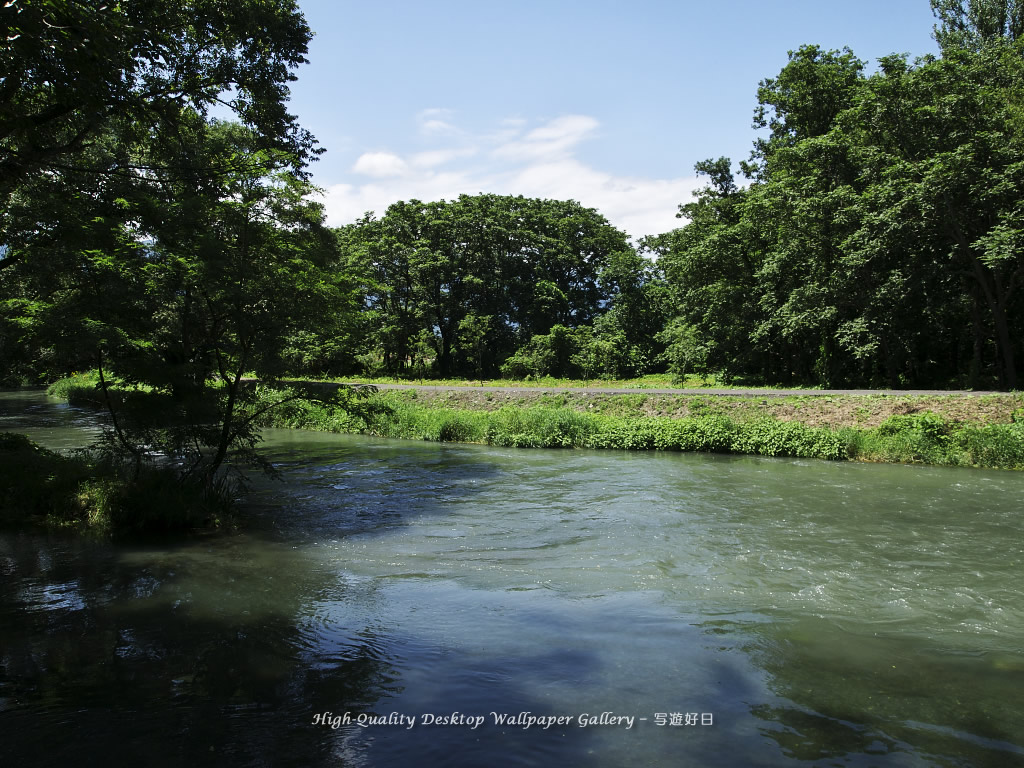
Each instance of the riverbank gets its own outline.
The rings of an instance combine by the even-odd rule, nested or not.
[[[503,408],[564,407],[574,411],[637,418],[651,417],[676,419],[715,413],[741,421],[767,417],[817,427],[875,428],[891,417],[931,412],[950,422],[980,426],[1014,423],[1015,414],[1024,421],[1024,394],[959,392],[953,393],[911,393],[862,391],[855,393],[806,390],[726,390],[712,389],[626,391],[595,388],[548,388],[508,387],[500,388],[420,386],[385,387],[381,391],[396,393],[397,398],[434,408],[492,412]]]
[[[358,417],[323,404],[294,401],[268,414],[265,425],[339,432],[357,432],[385,437],[448,442],[482,443],[503,446],[690,451],[1012,469],[1024,469],[1024,397],[1018,394],[954,395],[827,395],[802,393],[771,398],[693,394],[608,394],[567,390],[533,391],[417,388],[383,389],[371,397],[368,412]],[[280,390],[261,389],[265,403],[280,397]]]
[[[277,407],[271,405],[296,395],[299,384],[280,381],[256,386],[255,411],[265,410],[262,425],[429,441],[476,443],[513,447],[584,448],[705,452],[1024,470],[1024,395],[1017,393],[977,393],[921,394],[879,393],[854,395],[806,391],[765,396],[711,394],[705,390],[611,394],[598,390],[514,387],[394,386],[380,389],[361,402],[358,413],[328,402],[292,399]],[[83,405],[96,399],[94,383],[88,377],[59,381],[49,392]],[[323,400],[346,384],[335,382],[300,382],[303,391],[315,390]]]

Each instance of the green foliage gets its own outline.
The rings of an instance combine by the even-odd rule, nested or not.
[[[330,387],[318,389],[311,385],[290,387],[281,385],[269,386],[258,384],[253,386],[246,407],[246,412],[256,425],[333,432],[353,432],[361,430],[384,414],[390,413],[391,407],[386,401],[370,396],[377,390],[371,386],[343,386],[336,388]]]
[[[1004,39],[1014,40],[1024,35],[1024,4],[1019,0],[930,0],[932,12],[939,22],[934,28],[934,37],[943,51],[963,48],[976,50]]]
[[[313,189],[287,168],[291,159],[259,148],[257,138],[239,124],[207,124],[195,116],[187,125],[190,142],[176,149],[175,159],[202,167],[227,165],[232,169],[203,184],[153,170],[163,184],[158,188],[134,188],[119,215],[92,222],[75,239],[23,244],[15,250],[26,255],[2,275],[18,280],[21,293],[32,298],[35,311],[19,316],[25,337],[40,347],[52,344],[96,372],[96,380],[60,386],[76,401],[98,402],[110,413],[109,428],[97,449],[111,461],[129,464],[135,476],[159,454],[179,464],[183,479],[213,485],[227,458],[265,466],[255,448],[259,440],[257,415],[242,376],[249,371],[265,376],[281,372],[295,337],[316,331],[333,332],[338,323],[323,323],[353,303],[350,284],[331,270],[337,261],[333,238],[323,225],[323,208],[307,198]],[[54,266],[62,262],[68,269],[55,275]]]
[[[894,415],[886,419],[877,429],[880,435],[891,436],[903,433],[919,433],[924,437],[933,441],[939,441],[947,438],[950,432],[951,425],[939,416],[931,412],[918,413],[920,414]]]
[[[964,427],[956,436],[957,445],[963,450],[967,457],[966,463],[975,466],[1009,469],[1024,470],[1024,423],[1018,422],[1011,424],[992,424],[979,427]]]
[[[1024,40],[1017,39],[1022,4],[1006,0],[936,1],[933,6],[947,28],[977,35],[975,42],[944,46],[944,57],[909,64],[904,56],[883,57],[879,71],[866,77],[863,63],[849,51],[825,51],[813,45],[795,50],[779,75],[761,82],[754,122],[769,133],[755,143],[752,161],[740,165],[752,184],[739,189],[725,157],[700,163],[697,170],[712,180],[693,203],[679,207],[687,226],[645,242],[658,256],[677,301],[677,318],[662,333],[670,365],[681,371],[690,353],[727,377],[745,375],[782,385],[1016,388],[1019,377],[1019,340],[1024,334],[1024,250],[1023,186]]]
[[[378,409],[359,431],[384,437],[442,442],[484,442],[487,418],[484,414],[444,408],[424,408],[402,401],[386,401],[386,406]]]
[[[102,394],[99,390],[100,383],[98,373],[94,371],[76,373],[71,376],[59,379],[51,384],[47,389],[47,395],[67,401],[70,405],[90,405],[100,407],[104,406]]]
[[[674,383],[683,383],[690,372],[706,373],[709,350],[708,345],[702,342],[697,328],[685,322],[682,317],[676,317],[660,332],[659,337],[665,347],[663,357],[668,365],[668,371],[672,374]]]
[[[505,377],[520,379],[537,379],[545,376],[560,377],[567,377],[577,373],[571,365],[571,358],[579,352],[579,338],[573,331],[563,325],[554,325],[548,334],[534,336],[501,366],[502,373]]]
[[[114,477],[89,488],[87,495],[121,527],[120,513],[135,515],[141,528],[172,520],[171,507],[151,519],[143,497],[150,492],[172,500],[184,495],[219,498],[226,458],[263,465],[257,452],[259,412],[242,380],[246,371],[271,376],[285,367],[336,369],[343,355],[319,339],[351,333],[357,286],[338,265],[337,251],[303,167],[319,150],[285,107],[293,68],[302,62],[311,33],[293,0],[119,3],[71,2],[8,3],[0,12],[9,33],[0,52],[4,109],[0,116],[0,359],[18,379],[55,378],[75,370],[94,369],[95,379],[62,383],[55,390],[75,402],[99,403],[110,415],[103,439],[92,448]],[[242,123],[211,120],[206,111],[214,104],[226,105]]]
[[[393,375],[492,376],[515,350],[535,336],[549,336],[557,326],[572,329],[590,325],[615,295],[628,293],[636,287],[626,283],[627,273],[643,265],[628,263],[627,254],[633,253],[624,234],[610,226],[597,212],[572,201],[541,200],[493,195],[461,196],[456,200],[425,203],[416,200],[394,203],[380,220],[369,217],[336,232],[343,255],[361,276],[366,299],[364,314],[374,350],[363,361]]]
[[[746,425],[734,439],[731,445],[732,450],[739,453],[748,453],[771,456],[789,456],[817,458],[835,460],[846,458],[846,442],[836,430],[809,427],[796,422],[783,422],[767,419],[763,419]]]
[[[851,430],[848,436],[852,447],[849,455],[866,460],[932,464],[955,466],[968,466],[1024,470],[1024,427],[1019,423],[977,425],[961,424],[946,420],[934,413],[924,413],[892,416],[873,430]]]
[[[651,367],[654,360],[647,355],[660,358],[655,352],[661,345],[661,337],[649,339],[646,344],[631,341],[619,324],[620,317],[614,310],[598,318],[592,327],[587,326],[571,329],[561,325],[553,326],[549,333],[535,335],[502,364],[501,371],[504,378],[535,381],[546,378],[589,381],[593,379],[626,379]]]
[[[5,202],[9,193],[28,178],[60,177],[70,167],[92,168],[97,172],[113,170],[103,166],[90,166],[87,147],[112,132],[131,145],[142,139],[174,142],[180,114],[191,109],[203,115],[213,105],[227,103],[237,117],[260,133],[262,147],[289,151],[300,161],[316,153],[312,137],[298,126],[284,106],[292,69],[303,62],[311,33],[293,0],[236,0],[230,3],[213,3],[202,0],[153,0],[149,2],[103,3],[93,0],[61,0],[57,2],[9,2],[0,7],[0,23],[6,34],[0,53],[4,110],[0,110],[0,199]]]
[[[487,442],[494,445],[514,447],[541,447],[545,448],[586,446],[594,432],[598,422],[596,417],[563,408],[540,407],[527,409],[506,407],[490,415],[486,434]]]
[[[146,533],[189,530],[217,525],[228,520],[232,509],[234,488],[223,480],[212,485],[183,482],[173,467],[147,467],[136,477],[126,477],[117,466],[86,453],[66,456],[41,448],[23,435],[0,432],[0,521],[19,526],[30,524],[78,528],[105,533]]]
[[[76,500],[90,528],[117,533],[142,533],[153,534],[216,527],[229,521],[234,510],[234,498],[239,489],[226,478],[218,478],[212,485],[191,479],[185,482],[172,467],[147,466],[135,477],[128,478],[106,470],[100,465],[101,476],[84,482],[79,486]]]
[[[645,395],[616,395],[589,412],[569,408],[563,395],[553,395],[537,406],[509,406],[487,412],[419,402],[416,391],[386,391],[369,395],[357,405],[343,401],[340,407],[326,402],[312,403],[299,399],[267,411],[265,425],[343,432],[358,432],[384,437],[445,442],[467,442],[526,448],[580,448],[731,453],[839,460],[845,459],[1013,469],[1024,469],[1024,423],[976,425],[954,423],[930,412],[892,416],[876,429],[814,427],[764,416],[729,418],[705,398],[692,398],[689,404],[690,417],[679,418],[643,416]],[[264,389],[262,397],[272,402],[287,395],[281,389]]]
[[[738,423],[720,414],[708,413],[690,418],[676,419],[637,416],[618,408],[606,413],[583,413],[558,404],[527,407],[506,406],[494,412],[463,410],[448,407],[419,405],[414,398],[388,392],[371,398],[367,413],[360,419],[330,417],[329,410],[312,419],[305,405],[298,406],[306,416],[292,419],[288,408],[276,409],[269,422],[276,426],[293,426],[334,431],[364,432],[384,437],[449,442],[478,442],[507,447],[553,448],[589,448],[720,452],[836,459],[846,457],[844,439],[837,431],[772,420]]]

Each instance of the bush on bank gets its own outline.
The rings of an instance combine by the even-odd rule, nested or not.
[[[172,467],[144,466],[137,477],[128,475],[119,467],[81,452],[68,456],[40,447],[23,434],[0,433],[0,523],[7,525],[70,528],[105,533],[141,533],[178,531],[215,526],[228,519],[231,505],[229,489],[222,487],[204,488],[198,484],[182,482]]]
[[[102,394],[98,391],[99,379],[98,372],[90,371],[72,375],[72,376],[60,379],[50,385],[47,389],[47,394],[67,401],[70,405],[83,406],[103,406]]]
[[[484,443],[498,446],[546,448],[593,448],[635,450],[696,451],[839,460],[856,460],[1015,469],[1024,469],[1024,414],[1012,424],[969,425],[947,420],[933,413],[894,416],[875,428],[839,428],[815,427],[765,416],[741,422],[720,414],[708,413],[682,418],[654,417],[632,417],[582,412],[559,406],[506,407],[490,412],[418,404],[405,393],[385,392],[374,396],[370,415],[358,416],[322,405],[293,401],[288,408],[268,417],[266,425],[340,432],[357,432],[385,437],[446,442]]]

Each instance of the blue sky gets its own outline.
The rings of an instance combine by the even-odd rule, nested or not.
[[[398,1],[298,0],[314,35],[308,58],[292,87],[291,109],[328,151],[312,167],[314,182],[324,189],[329,224],[346,225],[371,209],[381,216],[391,202],[408,199],[435,200],[485,192],[576,200],[600,211],[613,225],[637,237],[678,227],[675,211],[703,183],[694,178],[693,164],[708,157],[747,158],[756,132],[750,127],[759,80],[776,75],[787,61],[787,52],[809,42],[829,49],[848,46],[871,66],[881,56],[900,51],[913,57],[936,52],[928,0],[760,0],[674,0],[510,0],[501,3],[478,0]]]

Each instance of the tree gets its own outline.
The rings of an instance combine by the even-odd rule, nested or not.
[[[538,200],[492,195],[462,196],[453,202],[395,202],[379,221],[369,217],[339,234],[349,257],[361,263],[368,291],[366,306],[372,316],[384,366],[393,373],[413,368],[417,340],[425,338],[432,347],[433,369],[442,375],[494,373],[511,353],[535,335],[546,335],[557,325],[574,328],[591,323],[606,307],[608,297],[599,278],[614,254],[631,251],[625,235],[611,227],[603,217],[573,201]],[[481,349],[476,342],[475,318],[491,318]]]
[[[934,36],[944,54],[949,51],[960,48],[976,51],[1001,39],[1012,41],[1024,35],[1024,3],[1019,0],[930,0],[932,13],[940,21],[934,28]]]
[[[836,331],[849,307],[841,245],[854,222],[846,213],[855,194],[859,168],[850,159],[847,143],[833,131],[838,117],[855,102],[863,85],[863,63],[849,51],[823,51],[816,46],[804,46],[793,53],[777,79],[762,81],[754,125],[771,128],[771,138],[759,141],[753,157],[761,162],[760,183],[750,189],[742,217],[756,228],[764,245],[764,258],[759,268],[758,289],[761,317],[752,331],[752,343],[775,352],[768,360],[769,376],[830,386],[848,377],[836,348]]]
[[[753,128],[769,129],[769,137],[755,140],[751,162],[742,165],[745,176],[759,178],[762,170],[770,175],[771,170],[763,166],[781,149],[794,146],[805,139],[822,136],[830,131],[838,114],[852,104],[862,79],[864,62],[856,58],[850,49],[826,51],[815,45],[805,45],[789,53],[789,61],[776,78],[767,78],[760,83],[757,94],[759,103],[754,113]],[[709,173],[715,182],[715,172],[722,174],[722,170],[709,165],[702,171]]]
[[[707,373],[707,346],[701,342],[697,329],[685,323],[681,317],[677,317],[670,321],[660,335],[665,347],[664,357],[675,382],[683,385],[688,372]]]
[[[116,130],[126,143],[143,140],[173,143],[182,139],[177,129],[182,115],[193,111],[204,117],[213,104],[227,105],[259,137],[260,147],[288,152],[296,172],[317,153],[312,136],[298,126],[285,107],[293,69],[303,62],[311,33],[293,0],[239,0],[228,3],[210,0],[149,0],[145,2],[109,3],[102,0],[12,0],[0,7],[0,26],[7,31],[0,52],[0,199],[4,200],[27,179],[39,174],[59,174],[69,166],[88,167],[94,174],[126,174],[137,169],[131,161],[101,166],[91,165],[87,148]]]
[[[594,340],[592,344],[593,374],[627,378],[645,374],[659,367],[663,345],[657,336],[673,312],[669,286],[659,265],[634,250],[612,253],[599,277],[599,283],[607,299],[608,310],[593,321]]]
[[[482,384],[486,346],[486,340],[491,328],[492,316],[480,316],[473,314],[469,314],[460,321],[458,330],[463,347],[462,351],[465,358],[473,362],[476,378],[480,379]]]
[[[748,191],[737,187],[727,157],[697,163],[697,173],[711,177],[712,183],[695,193],[696,201],[680,206],[677,217],[687,219],[686,225],[670,233],[645,241],[644,246],[659,254],[658,263],[664,271],[675,305],[675,315],[692,328],[696,343],[705,349],[708,369],[721,372],[727,377],[745,374],[758,369],[758,357],[761,352],[750,344],[750,336],[759,316],[757,276],[764,255],[743,213]]]
[[[872,80],[864,101],[846,118],[849,132],[857,131],[865,162],[865,223],[854,242],[861,259],[874,261],[872,269],[877,275],[879,264],[891,264],[894,256],[905,262],[888,267],[917,273],[927,286],[930,307],[963,305],[960,321],[971,328],[973,354],[966,355],[976,383],[986,346],[993,344],[992,364],[999,386],[1014,389],[1019,381],[1017,350],[1022,333],[1020,285],[1024,280],[1024,255],[1019,247],[1024,224],[1022,136],[1014,107],[1024,92],[1024,61],[1020,43],[1002,42],[974,52],[958,48],[943,58],[911,67],[898,56],[883,61],[883,73]]]
[[[157,296],[161,320],[153,341],[166,364],[146,383],[181,399],[179,389],[193,396],[204,409],[215,400],[217,435],[205,436],[198,446],[214,448],[209,458],[199,450],[190,454],[208,477],[216,473],[231,449],[252,447],[258,420],[242,377],[250,371],[265,379],[285,372],[284,351],[292,333],[317,329],[321,319],[342,309],[338,287],[329,276],[337,261],[334,241],[323,223],[323,206],[310,200],[311,186],[289,169],[293,159],[275,150],[257,149],[260,140],[249,130],[236,124],[213,123],[191,142],[201,164],[210,165],[226,158],[244,156],[247,164],[238,172],[220,177],[218,185],[186,185],[172,177],[165,186],[172,211],[152,230],[154,255],[149,284]]]
[[[679,307],[679,318],[662,334],[675,356],[697,348],[709,367],[727,374],[754,374],[777,383],[805,382],[826,385],[886,382],[891,386],[995,385],[1012,389],[1018,385],[1024,267],[1020,247],[1024,239],[1022,137],[1024,133],[1024,42],[1011,42],[1012,29],[972,48],[948,47],[942,59],[926,58],[911,66],[901,55],[882,58],[879,72],[866,79],[853,53],[800,48],[777,78],[762,81],[754,124],[769,130],[743,168],[753,182],[739,190],[724,158],[697,165],[712,183],[679,212],[689,224],[654,241]],[[967,9],[976,14],[995,5],[970,4]]]
[[[242,376],[251,371],[264,378],[283,373],[286,342],[297,330],[316,330],[318,319],[338,311],[339,285],[331,279],[336,260],[335,242],[323,223],[322,206],[309,200],[310,185],[290,170],[291,159],[274,150],[256,149],[260,140],[244,125],[206,122],[197,114],[183,124],[189,133],[187,162],[206,168],[230,158],[244,157],[234,173],[186,180],[177,174],[155,172],[148,187],[128,183],[121,189],[100,183],[84,217],[59,221],[54,237],[25,242],[29,258],[19,259],[5,277],[19,280],[21,295],[8,301],[32,345],[54,347],[77,368],[99,370],[101,396],[112,418],[106,446],[109,455],[128,459],[136,476],[143,462],[157,451],[180,463],[182,475],[212,484],[230,452],[257,463],[258,419],[274,402],[260,404]],[[88,216],[103,203],[111,211],[108,217]],[[131,196],[106,199],[120,191]]]

